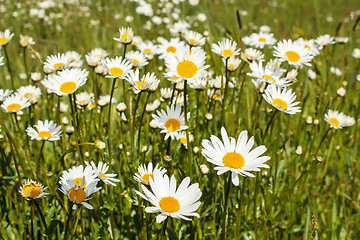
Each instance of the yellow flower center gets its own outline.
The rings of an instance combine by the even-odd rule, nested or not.
[[[76,198],[77,202],[78,203],[82,203],[86,197],[86,193],[83,189],[79,188],[76,190],[75,188],[71,188],[69,191],[68,195],[70,200],[73,202],[76,202],[74,201]]]
[[[183,78],[190,78],[194,76],[197,72],[197,67],[192,61],[186,60],[181,62],[177,65],[177,73]]]
[[[293,62],[298,62],[300,60],[300,56],[297,52],[291,51],[287,51],[286,53],[287,59],[288,61]]]
[[[258,41],[261,42],[266,42],[266,38],[259,38]]]
[[[74,181],[75,186],[81,186],[83,179],[84,178],[75,178]],[[87,184],[86,180],[85,180],[83,188],[84,187],[85,188]]]
[[[287,103],[281,99],[277,98],[272,100],[274,101],[272,102],[273,106],[274,106],[278,109],[283,110],[287,109],[288,107]]]
[[[95,103],[91,103],[88,105],[91,109],[92,108],[96,107],[96,104]]]
[[[42,131],[38,133],[38,137],[45,139],[43,138],[49,138],[53,135],[49,132],[47,131]]]
[[[152,53],[151,49],[147,48],[143,50],[144,52],[144,53],[148,54]]]
[[[146,84],[148,84],[148,82],[144,81],[135,81],[137,85],[138,90],[139,89],[143,89]]]
[[[98,58],[103,59],[103,55],[101,54],[94,54],[95,59],[96,57],[100,57]]]
[[[0,44],[5,44],[8,39],[9,38],[3,37],[1,37],[0,40]]]
[[[166,121],[165,126],[169,131],[174,132],[180,129],[180,122],[176,119],[170,119]]]
[[[190,45],[194,45],[198,44],[198,41],[194,39],[189,39],[189,43]]]
[[[7,106],[7,111],[9,112],[13,111],[17,111],[21,109],[21,105],[16,103],[14,103]]]
[[[124,34],[121,36],[121,40],[126,41],[127,38],[130,38],[130,35],[126,34]]]
[[[99,171],[99,176],[97,176],[101,179],[105,179],[104,180],[107,178],[104,173],[100,172]]]
[[[68,93],[72,92],[76,89],[77,85],[73,82],[67,82],[63,83],[60,87],[60,91],[67,94]]]
[[[239,169],[240,169],[245,165],[245,161],[242,155],[238,153],[234,152],[230,152],[225,155],[222,160],[225,165],[226,166],[230,168]]]
[[[185,138],[180,138],[180,142],[185,145],[186,143],[187,145],[187,139]]]
[[[31,184],[24,186],[23,191],[24,195],[25,195],[31,198],[34,198],[40,195],[41,191],[41,187],[38,185],[33,184],[35,183],[31,183]]]
[[[172,77],[171,80],[175,81],[180,78],[178,77]]]
[[[212,97],[216,100],[218,100],[219,99],[221,95],[217,93],[215,93],[215,95],[214,93]]]
[[[112,67],[114,68],[110,68],[109,71],[112,76],[117,77],[121,77],[123,74],[123,70],[117,67]]]
[[[229,49],[226,49],[221,51],[221,55],[222,55],[226,58],[233,56],[233,51]]]
[[[176,48],[173,46],[169,46],[166,51],[169,53],[170,52],[175,53],[176,52]]]
[[[142,181],[143,180],[147,183],[145,184],[149,184],[149,178],[150,176],[153,180],[154,179],[154,175],[150,173],[151,174],[146,174],[142,177]]]
[[[235,68],[234,64],[228,64],[228,66],[231,70],[232,72],[233,70],[234,72]]]
[[[173,197],[164,197],[160,200],[159,204],[161,209],[165,212],[169,213],[173,213],[179,211],[180,207],[180,204],[178,200]]]
[[[56,70],[60,70],[64,68],[65,64],[63,63],[57,63],[53,65],[53,68]]]
[[[24,96],[26,98],[32,98],[33,97],[33,93],[25,93]]]
[[[336,126],[337,128],[340,124],[340,122],[335,118],[330,118],[329,121],[331,124]]]
[[[134,64],[139,64],[140,62],[136,59],[131,59],[131,62]]]

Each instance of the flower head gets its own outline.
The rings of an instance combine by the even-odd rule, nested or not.
[[[46,193],[44,192],[47,188],[35,181],[31,180],[27,180],[26,182],[21,185],[19,191],[22,196],[23,197],[27,200],[37,199],[38,198],[45,197],[50,193]]]
[[[96,165],[92,160],[89,165],[89,162],[85,162],[86,166],[91,166],[98,178],[106,184],[109,184],[115,186],[117,185],[113,182],[120,182],[120,180],[113,177],[117,176],[117,174],[111,173],[106,174],[107,170],[108,172],[109,167],[110,166],[105,163],[101,162],[100,161],[96,167]]]
[[[301,112],[300,108],[301,107],[295,106],[299,104],[299,102],[294,102],[296,97],[295,93],[290,89],[288,91],[286,88],[282,88],[270,85],[266,88],[264,93],[263,96],[266,101],[278,110],[282,111],[289,114],[294,114],[298,112]]]
[[[148,166],[146,168],[146,164],[140,165],[138,168],[138,172],[136,173],[135,174],[134,178],[136,181],[146,185],[149,185],[149,180],[150,178],[154,179],[154,175],[160,174],[163,175],[167,171],[166,169],[159,166],[158,164],[157,164],[154,169],[153,166],[152,162],[149,162]]]
[[[39,120],[36,125],[33,126],[37,129],[36,130],[32,127],[30,126],[25,130],[30,138],[31,138],[31,140],[37,139],[35,140],[41,140],[54,141],[59,140],[62,134],[61,130],[61,126],[57,126],[51,119],[51,121],[47,120],[43,121]]]

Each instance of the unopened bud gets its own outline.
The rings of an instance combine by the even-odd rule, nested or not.
[[[203,164],[201,166],[200,164],[200,169],[201,173],[203,173],[205,175],[209,173],[209,169],[207,165]]]
[[[107,145],[103,142],[99,140],[96,140],[95,143],[96,148],[98,148],[100,150],[104,149],[106,146]]]

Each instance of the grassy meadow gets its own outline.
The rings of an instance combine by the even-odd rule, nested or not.
[[[23,1],[1,0],[0,5],[1,18],[0,27],[1,62],[0,71],[0,230],[0,239],[274,239],[360,239],[360,167],[357,163],[360,155],[360,6],[357,0],[339,1],[317,0],[312,1],[178,0],[63,0]],[[254,39],[243,38],[259,32],[273,33],[274,43],[260,47],[252,45]],[[139,51],[147,64],[136,67],[140,60],[129,59],[120,64],[109,61],[118,57],[124,59],[132,51]],[[299,43],[301,55],[289,49],[281,58],[281,42],[288,39]],[[159,52],[171,38],[179,38],[177,53],[165,52],[163,58]],[[162,173],[139,172],[139,167],[150,164],[164,168]],[[49,60],[48,56],[61,54],[75,50],[81,58],[77,57]],[[224,47],[217,52],[213,46],[226,39],[236,44],[236,50]],[[35,128],[39,121],[52,120],[57,129]],[[271,95],[276,87],[279,91],[292,90],[295,98]],[[166,187],[172,189],[173,174],[180,191],[178,195],[164,193]],[[257,78],[255,68],[261,63],[270,67]],[[35,86],[38,92],[21,93],[19,89],[25,86]],[[182,115],[167,116],[170,106],[180,110]],[[310,52],[303,40],[311,40],[317,53]],[[304,60],[305,64],[295,64],[288,52]],[[250,48],[257,49],[263,58],[244,52]],[[201,37],[186,37],[188,29],[200,33]],[[101,48],[108,52],[95,55],[89,54],[94,48]],[[327,43],[318,39],[326,33],[332,38]],[[149,192],[153,192],[160,202],[149,201]],[[129,27],[133,30],[122,36],[121,27]],[[266,146],[261,159],[254,152]],[[178,186],[190,178],[190,188]],[[248,146],[243,144],[244,129],[247,133]],[[108,165],[109,169],[96,169],[99,163]],[[227,56],[229,50],[238,62]],[[6,28],[15,36],[5,35]],[[273,96],[270,104],[265,95]],[[277,71],[281,76],[268,76]],[[224,129],[230,138],[225,140]],[[252,155],[244,152],[255,149]],[[233,150],[236,141],[240,147]],[[32,41],[19,35],[32,37]],[[298,109],[293,111],[290,102]],[[77,94],[88,92],[85,97]],[[189,65],[181,68],[184,61]]]

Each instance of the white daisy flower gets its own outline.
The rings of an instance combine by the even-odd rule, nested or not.
[[[20,44],[23,48],[24,47],[30,46],[35,44],[35,43],[32,37],[28,36],[26,36],[20,35]]]
[[[297,43],[301,45],[305,48],[311,51],[309,52],[314,56],[316,56],[320,54],[320,52],[315,43],[315,40],[311,39],[310,40],[306,40],[302,38],[298,38],[294,43]]]
[[[1,89],[0,90],[0,104],[4,101],[5,101],[6,98],[10,96],[13,91],[14,90],[5,89],[7,90]]]
[[[119,29],[120,36],[118,37],[120,38],[112,38],[116,41],[120,42],[124,44],[130,44],[133,40],[134,35],[133,32],[132,28],[125,28],[123,27]]]
[[[311,66],[311,64],[310,63],[314,56],[311,53],[309,49],[304,47],[305,46],[298,44],[300,43],[293,42],[289,39],[290,40],[284,40],[280,42],[278,42],[277,46],[274,46],[275,52],[274,51],[274,56],[279,58],[280,61],[287,61],[290,65],[299,66],[304,65]]]
[[[74,166],[67,171],[64,170],[59,182],[61,185],[60,191],[66,195],[74,204],[72,209],[76,209],[77,205],[82,205],[89,209],[93,209],[93,207],[85,201],[90,200],[89,196],[93,193],[99,191],[102,187],[95,187],[100,180],[91,166],[86,166],[85,169],[82,165],[78,166],[79,167]]]
[[[316,44],[318,44],[320,50],[323,49],[324,46],[332,44],[336,44],[335,43],[334,37],[333,37],[328,34],[324,34],[326,35],[322,35],[318,37],[315,41]]]
[[[170,33],[174,36],[178,36],[179,34],[183,34],[185,32],[190,28],[190,24],[184,21],[179,21],[175,23],[170,27]]]
[[[147,58],[146,58],[145,54],[139,51],[130,51],[126,53],[126,59],[131,62],[131,63],[135,68],[140,69],[148,64]]]
[[[84,62],[81,60],[81,56],[78,52],[74,51],[68,51],[64,53],[66,54],[65,55],[68,59],[70,63],[69,66],[72,68],[81,68]]]
[[[354,125],[356,121],[354,120],[356,119],[350,116],[344,116],[346,117],[345,120],[344,127],[350,127]]]
[[[57,73],[57,74],[48,75],[47,79],[41,81],[41,82],[48,90],[49,91],[54,93],[58,95],[59,96],[66,96],[73,93],[87,82],[88,71],[79,69],[78,68],[74,68],[72,69],[66,69]]]
[[[147,73],[145,76],[144,74],[140,80],[139,71],[139,69],[134,70],[136,71],[131,71],[126,78],[126,79],[133,87],[135,94],[139,93],[141,91],[152,91],[156,90],[160,82],[160,81],[155,75],[155,73]]]
[[[258,32],[260,33],[253,33],[248,37],[246,37],[242,38],[243,41],[245,45],[253,46],[256,48],[264,48],[266,45],[271,46],[275,44],[276,43],[276,39],[274,38],[274,34],[272,33]]]
[[[41,93],[41,89],[33,85],[27,85],[29,86],[24,86],[19,88],[17,91],[19,94],[25,98],[26,98],[33,104],[37,103],[37,102],[40,97]]]
[[[22,114],[22,112],[21,110],[30,106],[31,104],[28,99],[27,99],[16,93],[6,98],[4,102],[2,103],[1,108],[2,108],[4,112]]]
[[[355,48],[352,53],[352,56],[355,58],[360,59],[360,48]]]
[[[113,182],[120,182],[120,180],[113,177],[117,176],[117,174],[111,173],[106,174],[107,170],[108,172],[109,167],[110,166],[105,163],[101,162],[98,163],[98,167],[92,160],[90,163],[86,161],[85,162],[86,166],[91,166],[94,171],[96,176],[102,181],[106,184],[109,184],[115,186],[117,185]]]
[[[88,65],[92,67],[96,67],[100,62],[101,60],[106,58],[108,55],[108,54],[105,49],[100,48],[96,48],[92,50],[87,54],[85,56],[86,60]]]
[[[32,140],[41,140],[54,141],[59,140],[62,135],[61,128],[61,126],[57,126],[53,121],[45,120],[44,122],[40,120],[38,120],[37,125],[33,125],[37,130],[30,126],[25,130],[28,135],[31,139]]]
[[[156,55],[157,51],[157,46],[153,44],[153,43],[149,41],[150,42],[144,43],[146,42],[142,42],[137,45],[137,48],[143,53],[144,53],[147,58],[148,59],[152,59],[155,53]]]
[[[155,175],[159,174],[164,175],[167,170],[166,169],[159,166],[158,164],[157,164],[154,169],[153,166],[152,162],[149,162],[147,167],[146,168],[146,164],[141,165],[138,167],[138,171],[139,172],[135,173],[134,179],[138,182],[147,185],[149,185],[149,180],[150,178],[154,179],[154,175]]]
[[[7,45],[10,40],[11,40],[14,35],[14,33],[10,33],[10,31],[11,30],[7,29],[3,32],[0,31],[0,46],[2,46]]]
[[[82,92],[78,94],[76,94],[76,104],[80,106],[85,108],[86,107],[87,107],[94,98],[92,95],[87,92]]]
[[[180,132],[179,132],[176,137],[176,139],[180,141],[182,145],[184,145],[186,149],[187,147],[187,143],[186,132],[184,131]],[[194,138],[192,134],[188,134],[189,142],[192,142]]]
[[[164,139],[166,140],[170,137],[172,138],[170,139],[175,139],[177,133],[188,128],[188,126],[185,126],[185,122],[184,113],[181,113],[181,106],[177,104],[175,105],[167,106],[166,113],[164,110],[158,111],[157,110],[157,115],[152,113],[152,117],[157,121],[157,126],[162,129],[161,132],[166,134]]]
[[[225,39],[227,40],[220,41],[216,44],[212,44],[212,51],[217,54],[226,59],[227,58],[235,56],[239,54],[240,50],[241,49],[237,49],[237,44],[236,42],[229,39]]]
[[[208,83],[208,84],[210,88],[221,89],[221,85],[223,85],[224,88],[226,84],[226,79],[224,75],[219,75],[221,76],[217,76],[213,79],[210,79]],[[229,88],[234,88],[236,83],[234,77],[233,77],[231,78],[230,79],[228,85]]]
[[[193,31],[186,31],[184,34],[184,38],[190,46],[201,46],[205,45],[206,41],[206,38],[201,34],[197,32]]]
[[[51,55],[47,57],[45,62],[44,65],[44,69],[60,71],[65,69],[69,66],[70,62],[68,58],[65,54],[61,54],[59,53],[56,55]]]
[[[190,182],[190,178],[188,177],[184,178],[180,184],[178,188],[177,187],[176,180],[173,174],[170,179],[166,174],[155,174],[154,179],[150,178],[149,182],[152,192],[147,189],[145,185],[141,185],[144,194],[137,191],[135,192],[144,199],[150,202],[154,206],[145,208],[145,212],[150,213],[154,213],[161,212],[156,218],[157,223],[160,223],[168,217],[179,218],[189,221],[192,220],[187,216],[194,216],[199,217],[199,214],[195,212],[199,207],[201,203],[199,200],[202,194],[198,183],[195,183],[189,186]]]
[[[47,188],[35,181],[31,180],[28,179],[26,182],[21,185],[19,191],[22,196],[23,197],[27,200],[37,199],[43,197],[47,197],[45,196],[50,194],[44,192]]]
[[[278,86],[283,87],[289,86],[292,82],[286,79],[281,77],[286,70],[282,69],[276,69],[272,67],[270,68],[267,66],[263,67],[263,66],[262,62],[256,62],[254,61],[249,64],[250,69],[252,72],[247,73],[247,75],[269,84]]]
[[[341,112],[330,110],[326,113],[324,117],[325,121],[329,123],[331,128],[338,129],[342,129],[346,124],[347,116],[345,115]]]
[[[227,67],[226,65],[228,71],[232,72],[236,70],[240,64],[241,63],[241,59],[235,57],[232,57],[228,58],[228,60]],[[226,63],[226,59],[223,59],[224,66]]]
[[[298,112],[301,112],[300,107],[296,106],[301,102],[294,102],[296,97],[295,93],[290,89],[288,91],[286,88],[282,88],[271,85],[266,88],[264,93],[263,96],[266,101],[274,107],[279,110],[289,114],[294,114]]]
[[[170,41],[165,40],[165,41],[163,40],[159,46],[158,44],[157,53],[158,55],[159,53],[159,58],[162,59],[164,59],[167,55],[172,53],[174,54],[180,49],[184,48],[185,46],[184,42],[182,40],[181,42],[179,38],[171,38]]]
[[[162,88],[160,89],[161,97],[166,100],[171,98],[173,91],[173,89],[171,88]],[[174,94],[177,94],[176,90]]]
[[[190,52],[189,46],[182,49],[177,50],[175,54],[169,54],[165,59],[165,64],[168,70],[165,76],[171,81],[178,83],[182,82],[186,80],[192,81],[190,80],[201,77],[204,75],[205,71],[209,66],[205,65],[206,55],[205,51],[200,48],[192,48]]]
[[[108,71],[108,76],[107,74],[106,78],[114,78],[125,79],[131,69],[132,66],[130,62],[125,59],[122,59],[122,57],[117,57],[113,58],[107,58],[104,60],[102,60],[102,64],[106,67]]]
[[[249,63],[253,61],[264,61],[264,54],[259,50],[252,48],[248,48],[243,51],[245,52],[241,52],[241,58],[245,61]]]
[[[218,171],[217,174],[220,175],[228,171],[232,171],[232,182],[235,186],[239,186],[239,179],[238,175],[244,176],[255,177],[250,171],[260,171],[260,168],[269,168],[269,165],[263,164],[271,158],[268,156],[261,156],[267,149],[265,146],[261,145],[252,150],[251,149],[254,143],[254,137],[251,137],[248,142],[247,130],[242,131],[237,139],[228,136],[224,127],[221,128],[222,142],[217,136],[212,135],[209,140],[204,139],[202,142],[203,147],[202,152],[203,156],[210,162],[217,165],[214,169]]]

